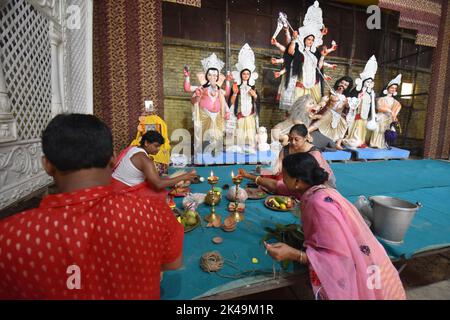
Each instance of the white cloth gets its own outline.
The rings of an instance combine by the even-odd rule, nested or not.
[[[292,106],[294,104],[296,84],[297,80],[297,76],[293,76],[292,73],[292,68],[291,68],[289,81],[287,89],[285,86],[285,81],[284,79],[280,85],[284,86],[283,87],[282,92],[280,99],[280,108],[285,110],[289,110]]]
[[[246,117],[250,115],[252,111],[253,104],[252,103],[252,98],[249,92],[252,88],[246,84],[242,84],[240,88],[241,97],[240,102],[241,106],[241,112],[244,117]]]
[[[316,83],[316,68],[318,64],[318,61],[316,56],[308,50],[306,50],[301,53],[304,55],[304,61],[302,69],[302,74],[303,86],[308,89],[311,89]]]
[[[145,181],[145,177],[144,173],[135,167],[131,161],[131,157],[138,153],[142,152],[147,155],[146,151],[139,147],[132,147],[125,155],[121,160],[119,164],[115,170],[112,175],[113,178],[129,186],[134,186],[141,183]]]
[[[367,120],[369,112],[371,109],[372,95],[368,93],[364,93],[361,104],[361,118],[365,120]],[[373,92],[372,93],[373,95]]]
[[[330,109],[332,116],[331,128],[336,129],[339,123],[341,118],[341,114],[337,112],[332,109]]]

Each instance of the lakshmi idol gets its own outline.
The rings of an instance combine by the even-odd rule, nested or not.
[[[229,118],[230,114],[228,106],[226,101],[231,91],[230,84],[231,75],[226,77],[220,72],[225,65],[214,53],[201,61],[205,73],[198,73],[197,76],[200,86],[192,86],[190,83],[190,72],[186,66],[184,72],[185,79],[184,84],[184,88],[185,92],[194,92],[191,101],[193,105],[194,141],[194,149],[197,154],[202,152],[203,142],[208,142],[212,145],[218,145],[223,143],[223,136],[225,128],[225,121]],[[226,86],[225,90],[220,89],[225,79],[226,81]]]

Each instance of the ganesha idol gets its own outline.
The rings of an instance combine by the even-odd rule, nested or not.
[[[192,106],[194,129],[194,150],[197,154],[202,152],[203,142],[218,146],[222,144],[226,121],[230,116],[229,108],[226,102],[230,94],[231,90],[229,81],[231,76],[226,77],[226,89],[222,91],[221,86],[225,80],[225,76],[220,73],[225,64],[213,53],[207,58],[201,61],[205,73],[196,74],[200,85],[193,87],[190,83],[190,73],[187,65],[184,70],[185,81],[184,82],[184,91],[193,93],[191,100],[193,107]]]

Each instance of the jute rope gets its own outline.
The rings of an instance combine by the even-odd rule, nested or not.
[[[204,254],[201,258],[201,260],[200,264],[202,269],[207,272],[216,272],[222,269],[222,268],[224,264],[224,260],[220,253],[218,251],[214,251],[212,252],[208,252]]]
[[[272,272],[265,271],[261,270],[253,270],[243,271],[237,266],[235,261],[227,260],[223,258],[221,254],[217,251],[208,252],[203,254],[200,260],[200,265],[203,270],[208,273],[215,272],[219,276],[224,278],[228,278],[237,279],[247,277],[251,275],[265,275],[272,274],[275,279],[275,271],[274,266]],[[225,263],[239,272],[233,275],[224,275],[219,272],[223,267]],[[235,254],[235,259],[237,262],[237,257]]]

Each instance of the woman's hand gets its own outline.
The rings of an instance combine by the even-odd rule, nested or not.
[[[250,179],[251,175],[245,170],[243,169],[239,169],[238,172],[238,174],[242,176],[243,178]]]
[[[199,88],[195,90],[195,96],[197,97],[201,97],[202,93],[201,89]]]
[[[255,90],[251,89],[250,88],[249,93],[252,97],[256,99],[257,98],[257,94],[256,94]]]
[[[296,260],[299,254],[298,250],[284,243],[279,243],[269,244],[265,243],[265,248],[266,246],[267,251],[272,258],[278,261],[291,260]]]
[[[192,170],[192,171],[186,174],[185,179],[186,180],[188,180],[192,182],[196,179],[197,175],[196,170]]]

